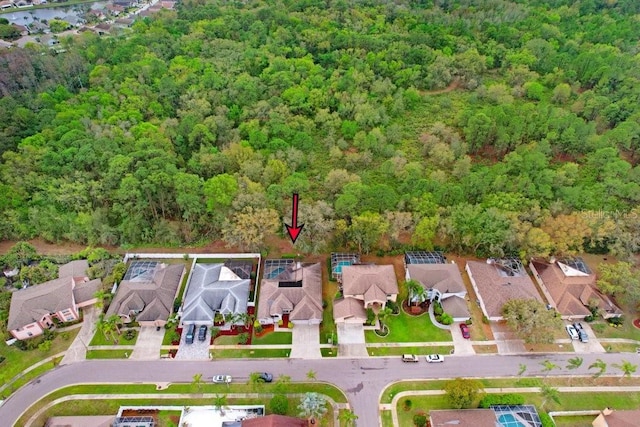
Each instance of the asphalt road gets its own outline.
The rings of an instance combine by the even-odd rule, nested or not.
[[[565,368],[568,358],[576,357],[575,353],[565,354],[504,356],[495,355],[447,357],[443,364],[427,364],[422,356],[419,363],[403,363],[399,357],[390,358],[301,360],[297,359],[269,360],[222,360],[210,362],[194,362],[169,360],[147,361],[113,360],[92,360],[59,367],[46,373],[16,392],[0,406],[0,419],[3,425],[14,425],[19,416],[32,404],[56,389],[73,384],[84,383],[128,383],[191,382],[194,374],[201,373],[205,379],[217,374],[231,374],[235,381],[246,382],[250,371],[265,371],[273,373],[275,377],[282,374],[291,376],[293,381],[305,381],[308,370],[314,370],[318,381],[326,381],[334,384],[346,392],[353,409],[358,416],[357,427],[379,426],[378,406],[380,394],[389,383],[403,379],[408,379],[517,376],[521,363],[528,366],[523,376],[535,376],[546,375],[540,362],[549,360],[562,368],[552,371],[549,375],[588,375],[594,372],[587,367],[599,357],[608,364],[607,374],[620,375],[620,371],[612,367],[612,363],[620,363],[623,359],[640,365],[640,356],[633,354],[616,354],[578,355],[584,359],[582,367],[571,372]]]

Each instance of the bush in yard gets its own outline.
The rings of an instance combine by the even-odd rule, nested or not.
[[[608,322],[613,325],[617,326],[621,326],[624,322],[624,320],[622,316],[620,317],[615,317],[608,319]]]
[[[288,327],[290,329],[291,329],[295,326],[294,325],[292,322],[288,322],[287,328]]]
[[[553,420],[548,413],[544,412],[539,412],[539,417],[541,421],[542,425],[542,427],[556,427],[556,426]]]
[[[262,325],[258,323],[258,325],[254,327],[255,332],[257,333],[261,333],[263,330],[263,329]]]
[[[254,328],[257,328],[262,326],[259,321],[260,320],[255,320],[253,324]]]
[[[245,332],[244,332],[238,335],[238,342],[241,344],[247,344],[249,340],[249,334]]]
[[[283,320],[281,319],[279,320],[278,321],[278,326],[283,326]]]
[[[434,313],[436,316],[441,315],[443,314],[443,310],[440,304],[436,303],[435,302],[434,309]]]
[[[427,425],[427,418],[425,415],[417,414],[413,416],[413,422],[416,427],[426,427]]]
[[[524,404],[525,400],[524,396],[520,394],[510,393],[505,394],[486,394],[481,400],[479,406],[481,408],[488,408],[492,405],[520,405]]]
[[[269,407],[271,411],[275,414],[282,415],[286,415],[288,411],[289,407],[289,400],[285,395],[281,394],[275,394],[271,399],[269,403]]]
[[[366,311],[367,319],[366,321],[367,325],[373,325],[373,324],[375,320],[376,316],[372,309],[371,308],[367,308]]]
[[[51,348],[52,343],[50,340],[46,340],[44,341],[38,345],[38,349],[44,353],[48,352]]]
[[[412,402],[411,399],[405,399],[404,402],[404,409],[405,411],[409,411],[410,410],[412,406]]]
[[[447,381],[443,387],[446,393],[447,398],[451,406],[455,409],[469,408],[474,402],[476,398],[483,390],[482,383],[476,380],[470,379],[457,378],[453,380]]]
[[[136,336],[136,332],[138,332],[134,329],[127,329],[124,335],[125,339],[129,341],[132,341]]]
[[[441,317],[440,323],[441,323],[444,325],[451,325],[453,322],[453,318],[447,313],[443,313]]]

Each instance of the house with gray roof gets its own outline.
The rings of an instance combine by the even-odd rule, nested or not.
[[[257,318],[261,324],[271,324],[276,323],[286,315],[292,323],[320,324],[322,320],[322,269],[320,263],[303,263],[288,259],[281,260],[266,260],[264,273],[260,288]]]
[[[179,290],[185,270],[184,264],[166,264],[154,261],[133,261],[119,286],[106,314],[108,316],[116,314],[122,318],[123,322],[128,323],[135,320],[143,326],[164,326],[173,310],[173,304]]]
[[[252,267],[251,261],[244,261],[248,268],[233,268],[240,266],[220,263],[203,264],[197,263],[194,268],[188,283],[181,319],[183,324],[198,324],[213,325],[215,314],[219,313],[226,316],[246,313],[251,284],[250,275]],[[225,329],[231,326],[227,321]]]
[[[97,291],[101,289],[101,279],[90,280],[86,273],[88,266],[87,260],[78,260],[66,264],[59,267],[59,278],[14,292],[12,296],[8,320],[7,328],[16,339],[22,340],[41,335],[45,329],[55,329],[54,319],[64,323],[79,320],[79,309],[93,304],[98,301],[94,296]]]

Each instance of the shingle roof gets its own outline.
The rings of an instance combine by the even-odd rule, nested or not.
[[[429,413],[432,426],[447,426],[449,425],[459,427],[492,427],[501,426],[498,422],[495,414],[492,409],[467,409],[463,410],[430,410]]]
[[[353,298],[348,297],[333,301],[333,313],[334,319],[339,320],[343,320],[349,318],[360,319],[364,322],[367,318],[366,313],[362,301]]]
[[[465,299],[455,296],[451,296],[441,300],[441,303],[443,310],[454,318],[470,318],[470,313]]]
[[[44,315],[56,312],[73,307],[73,283],[72,278],[68,277],[54,280],[13,292],[12,295],[7,327],[8,330],[14,330],[40,320]]]
[[[614,410],[607,415],[601,414],[605,418],[607,427],[634,427],[638,426],[638,421],[640,418],[640,410]]]
[[[173,308],[173,304],[184,268],[184,264],[172,264],[159,266],[150,282],[134,282],[126,280],[122,281],[114,298],[107,312],[107,316],[115,314],[123,316],[129,316],[131,310],[140,311],[135,318],[139,321],[167,320]]]
[[[87,270],[89,267],[87,260],[75,260],[70,262],[59,267],[59,271],[58,278],[73,277],[87,277]]]
[[[310,264],[300,264],[292,261],[289,266],[285,268],[283,272],[271,279],[263,279],[260,288],[258,311],[258,318],[264,319],[276,314],[283,314],[281,309],[293,307],[293,311],[289,314],[291,320],[322,320],[322,280],[320,263]],[[280,285],[289,282],[296,282],[301,280],[301,286],[286,287]]]
[[[408,264],[407,268],[410,278],[415,280],[421,283],[425,289],[436,289],[442,293],[455,293],[466,292],[466,288],[458,267],[456,264]]]
[[[611,313],[621,313],[621,310],[612,303],[609,298],[599,292],[595,285],[596,281],[596,277],[594,273],[586,274],[577,274],[571,275],[572,271],[565,268],[570,274],[568,275],[564,273],[558,262],[552,263],[539,259],[535,259],[530,262],[537,272],[552,298],[558,311],[564,316],[585,316],[590,314],[588,307],[590,301],[595,300],[600,308]]]
[[[386,301],[386,294],[398,294],[398,285],[393,265],[353,265],[342,267],[343,294],[346,296],[355,295],[365,295],[365,306],[368,300],[366,296],[367,292],[371,298],[379,298],[384,295],[383,301]]]
[[[246,313],[250,287],[250,280],[238,277],[232,270],[220,263],[214,264],[196,264],[188,285],[182,317],[183,322],[212,322],[216,311],[226,314],[233,313]]]
[[[508,301],[514,299],[535,299],[541,302],[543,301],[532,280],[528,275],[518,276],[504,276],[500,274],[498,269],[495,265],[477,261],[468,261],[467,266],[470,270],[479,292],[479,297],[483,302],[486,308],[488,317],[502,317],[502,306]]]
[[[94,298],[95,293],[101,289],[102,284],[101,279],[95,279],[90,281],[77,283],[73,289],[73,293],[76,304],[81,304]]]

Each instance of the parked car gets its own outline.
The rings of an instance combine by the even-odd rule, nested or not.
[[[466,339],[470,339],[470,334],[468,326],[464,323],[462,323],[460,324],[460,328],[463,338]]]
[[[589,340],[588,335],[584,329],[580,329],[578,332],[579,336],[579,340],[584,343],[587,343]]]
[[[584,329],[581,323],[579,322],[574,322],[573,325],[574,328],[579,332],[579,331]]]
[[[403,354],[402,357],[402,361],[405,362],[418,362],[418,358],[416,355],[410,354]]]
[[[444,362],[444,358],[442,355],[436,354],[431,354],[426,356],[426,361],[429,363],[440,363]]]
[[[201,325],[198,330],[198,340],[201,341],[205,341],[207,333],[207,329],[208,329],[206,325]]]
[[[188,344],[192,344],[194,341],[195,328],[195,324],[192,324],[188,325],[186,334],[185,338],[185,342]]]
[[[232,377],[229,375],[215,375],[214,377],[213,375],[212,381],[213,383],[222,384],[228,384],[232,382]]]
[[[566,330],[569,336],[572,340],[578,340],[579,338],[579,336],[577,330],[571,325],[566,325]]]
[[[259,377],[262,382],[269,383],[273,381],[273,375],[270,373],[265,372],[261,372],[260,374],[259,372]]]

